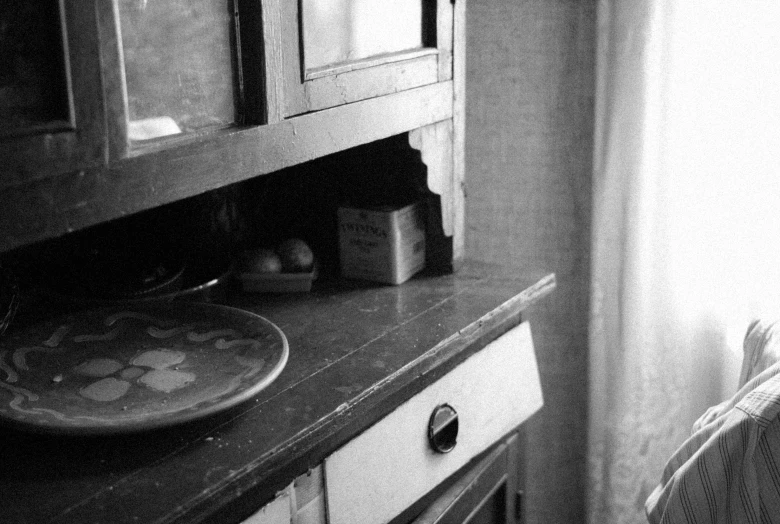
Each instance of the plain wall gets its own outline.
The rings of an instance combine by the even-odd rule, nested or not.
[[[467,21],[466,161],[466,257],[557,273],[558,289],[533,310],[530,315],[546,404],[527,424],[526,505],[528,523],[579,523],[585,521],[587,377],[587,343],[592,150],[595,77],[596,0],[468,0]]]

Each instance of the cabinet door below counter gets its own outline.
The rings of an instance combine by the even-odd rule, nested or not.
[[[449,489],[426,508],[411,524],[520,524],[519,489],[518,461],[521,439],[516,434],[509,437],[458,479]]]

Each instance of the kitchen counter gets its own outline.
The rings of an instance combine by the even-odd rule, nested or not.
[[[281,327],[290,342],[290,358],[282,374],[256,397],[224,413],[176,427],[111,437],[62,437],[30,434],[8,428],[0,429],[3,448],[0,471],[0,523],[115,523],[228,522],[245,518],[300,474],[315,466],[335,450],[519,322],[523,311],[555,287],[555,275],[518,271],[467,262],[456,273],[448,275],[420,275],[397,287],[350,281],[315,283],[312,293],[283,295],[233,294],[225,303],[262,315]]]

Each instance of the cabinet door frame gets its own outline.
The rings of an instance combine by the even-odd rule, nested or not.
[[[73,172],[106,164],[105,110],[100,61],[100,39],[97,20],[96,7],[102,0],[87,1],[81,0],[57,0],[59,7],[68,119],[64,120],[55,120],[13,132],[0,140],[0,158],[4,158],[4,165],[0,170],[0,189],[65,172]]]
[[[280,65],[280,70],[272,72],[280,76],[283,92],[279,114],[284,118],[308,112],[320,110],[452,79],[453,27],[453,3],[449,0],[421,0],[428,11],[435,20],[425,21],[423,32],[430,35],[430,42],[423,42],[427,47],[372,57],[309,70],[305,69],[303,52],[301,0],[271,0],[278,15],[268,16],[265,24],[278,24],[277,38],[266,42],[267,48],[266,56]],[[268,78],[271,83],[278,81]]]

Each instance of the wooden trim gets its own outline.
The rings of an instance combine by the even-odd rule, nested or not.
[[[109,161],[125,157],[130,148],[127,136],[127,124],[129,112],[119,11],[118,0],[98,1],[96,5],[100,51],[101,72],[104,84],[103,89],[106,108],[107,141]]]
[[[176,147],[169,147],[127,158],[113,164],[110,168],[67,173],[0,192],[0,209],[14,209],[15,213],[0,213],[0,252],[181,199],[363,144],[451,118],[452,82],[440,83],[302,116],[273,124],[216,132]]]
[[[98,56],[99,50],[99,37],[96,28],[97,24],[96,1],[72,0],[65,0],[67,20],[66,18],[70,78],[72,89],[71,95],[74,101],[74,122],[79,145],[78,158],[84,160],[84,164],[91,165],[105,163],[105,142],[103,121],[105,117],[102,79],[100,73]],[[87,28],[94,28],[90,32]]]
[[[453,232],[453,263],[463,259],[465,251],[465,108],[466,82],[466,0],[458,0],[454,6],[453,32],[454,30],[453,49],[453,174],[452,180]]]
[[[411,146],[421,152],[421,159],[427,167],[427,186],[434,193],[441,196],[441,218],[442,228],[446,236],[453,236],[453,226],[455,218],[451,204],[453,197],[452,193],[453,187],[453,151],[452,147],[453,129],[452,119],[416,129],[409,133],[409,142]]]
[[[436,31],[437,41],[437,47],[439,51],[438,74],[439,81],[446,81],[452,79],[453,75],[453,37],[455,29],[454,24],[453,3],[446,1],[439,1],[437,7],[437,14],[436,19],[437,27]]]
[[[10,129],[0,132],[0,140],[10,139],[46,133],[69,132],[74,130],[74,124],[69,116],[67,119],[55,119],[45,122],[26,125],[24,128]],[[73,108],[69,110],[69,115],[73,115]]]
[[[328,66],[306,70],[304,76],[304,80],[311,80],[323,77],[341,74],[356,70],[379,66],[386,64],[419,58],[425,56],[438,54],[440,52],[435,48],[423,48],[384,54],[354,61]]]
[[[76,102],[74,98],[72,72],[72,59],[70,51],[69,32],[68,22],[69,18],[68,7],[66,7],[66,0],[56,0],[60,19],[60,23],[63,66],[64,70],[66,95],[67,101],[68,121],[70,130],[75,130],[76,122],[75,123],[76,113]]]
[[[239,67],[244,79],[243,89],[245,112],[245,119],[243,123],[248,125],[259,124],[276,123],[282,120],[283,82],[281,8],[279,0],[236,0],[238,8],[238,45],[241,52]]]
[[[236,0],[237,12],[236,29],[238,50],[240,50],[240,58],[237,63],[243,83],[241,89],[243,96],[244,124],[261,124],[266,121],[265,84],[265,54],[263,42],[264,36],[264,13],[261,13],[257,0]],[[262,2],[264,8],[267,2]]]
[[[277,123],[283,119],[284,89],[284,69],[283,46],[284,42],[283,33],[282,8],[279,0],[262,0],[262,13],[264,37],[265,61],[265,80],[266,112],[266,123]]]
[[[321,77],[303,82],[307,110],[314,111],[356,101],[397,92],[437,82],[436,68],[438,63],[438,53],[428,54],[404,61],[388,63],[367,69],[358,69],[339,74]]]
[[[283,0],[281,5],[282,51],[283,81],[284,85],[283,116],[291,116],[304,113],[309,110],[307,102],[304,97],[302,64],[303,60],[302,43],[300,31],[301,25],[298,0]]]

